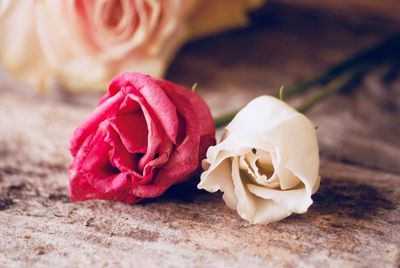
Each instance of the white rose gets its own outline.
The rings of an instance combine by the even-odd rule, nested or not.
[[[207,152],[207,158],[203,163],[204,170],[198,188],[213,192],[220,191],[224,192],[223,198],[227,206],[238,211],[240,216],[251,223],[268,223],[280,220],[287,217],[293,213],[305,213],[312,203],[311,195],[318,189],[320,180],[319,173],[319,152],[315,128],[309,119],[282,101],[268,96],[262,96],[253,100],[239,112],[228,126],[221,142],[215,146],[210,147]]]

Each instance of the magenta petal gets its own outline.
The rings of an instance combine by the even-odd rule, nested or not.
[[[70,181],[71,195],[71,201],[80,201],[94,199],[100,199],[114,201],[119,201],[129,203],[136,203],[142,199],[129,193],[130,192],[124,191],[121,193],[116,193],[112,192],[108,193],[103,193],[92,187],[87,180],[83,179],[78,179]],[[84,174],[79,177],[84,178]]]
[[[157,84],[156,80],[147,75],[136,73],[123,73],[114,79],[110,84],[109,93],[112,96],[121,90],[127,94],[141,95],[153,112],[153,116],[157,117],[152,119],[159,122],[155,122],[161,125],[170,139],[175,143],[176,142],[178,127],[178,121],[176,109],[172,102],[165,93],[163,89]]]
[[[102,193],[120,193],[124,195],[129,194],[130,178],[129,174],[125,173],[119,173],[117,174],[106,177],[101,178],[97,178],[94,176],[88,176],[88,182],[97,190]]]
[[[109,157],[109,153],[112,148],[109,144],[105,141],[107,133],[105,127],[98,132],[96,139],[95,137],[96,145],[92,149],[87,155],[82,165],[80,170],[85,176],[90,185],[97,190],[102,193],[107,193],[112,192],[123,191],[127,192],[129,185],[129,179],[126,174],[122,173],[115,167],[111,163]]]
[[[134,177],[141,176],[135,172],[139,171],[138,170],[138,162],[140,158],[140,154],[133,154],[128,151],[122,142],[120,138],[114,129],[110,129],[110,132],[104,140],[110,145],[111,149],[109,152],[109,159],[111,163],[114,167],[118,168],[120,172],[136,173],[136,176]]]
[[[148,183],[153,177],[153,176],[155,169],[162,166],[168,162],[172,151],[173,149],[173,144],[169,140],[165,140],[160,146],[159,151],[159,156],[156,158],[147,163],[146,164],[143,170],[143,179],[140,184]]]
[[[103,199],[128,202],[136,202],[141,199],[137,197],[129,194],[129,184],[127,184],[126,175],[120,173],[118,169],[111,165],[108,157],[111,146],[104,141],[106,134],[106,124],[102,124],[96,134],[91,139],[87,139],[78,154],[70,168],[69,172],[70,182],[71,199],[75,201],[79,200],[96,199]]]
[[[71,199],[75,201],[91,199],[102,199],[132,203],[140,201],[140,198],[130,194],[131,182],[131,178],[135,176],[134,172],[128,170],[121,173],[113,164],[113,162],[121,166],[129,166],[129,161],[124,157],[129,157],[131,154],[124,154],[121,140],[118,147],[118,140],[114,140],[112,144],[117,146],[111,146],[106,140],[114,139],[118,137],[116,133],[108,132],[107,123],[105,121],[91,141],[91,150],[87,151],[80,165],[75,160],[70,169],[70,179]],[[111,163],[110,157],[114,153],[116,157]],[[118,153],[113,152],[119,149]]]
[[[147,149],[148,130],[147,125],[146,119],[141,111],[137,111],[137,112],[129,114],[123,115],[119,115],[109,120],[111,124],[120,137],[122,141],[127,150],[131,153],[136,153],[138,152],[145,153]]]
[[[162,128],[157,127],[156,122],[157,122],[153,112],[142,96],[138,96],[133,94],[129,94],[127,98],[140,104],[144,116],[147,124],[148,135],[147,140],[147,151],[142,157],[139,162],[139,170],[143,170],[144,166],[155,157],[156,154],[162,141],[168,139],[162,129]]]
[[[199,129],[198,130],[199,124],[194,108],[191,104],[191,100],[184,95],[178,94],[173,90],[166,90],[169,96],[179,110],[180,113],[185,120],[186,131],[186,135],[182,143],[176,146],[170,157],[168,162],[161,168],[153,181],[151,185],[141,185],[134,189],[133,193],[138,196],[145,198],[155,197],[160,195],[172,185],[183,181],[187,179],[196,172],[199,166],[199,162],[198,155],[200,142]]]
[[[108,134],[108,125],[105,121],[100,127],[96,134],[93,138],[91,142],[92,146],[90,148],[81,164],[80,169],[82,172],[86,172],[91,174],[96,172],[96,176],[100,177],[112,175],[117,173],[119,171],[114,167],[112,166],[109,160],[109,152],[112,148],[106,141]]]
[[[172,83],[168,81],[159,79],[157,82],[159,86],[163,88],[169,97],[174,103],[178,107],[184,107],[189,105],[194,108],[194,114],[197,119],[198,125],[199,123],[198,130],[199,130],[198,135],[203,136],[210,136],[215,138],[215,124],[209,108],[203,98],[198,95],[194,92],[182,86]],[[179,95],[183,97],[187,98],[187,101],[178,103],[174,101],[176,95]],[[187,117],[188,113],[185,114],[179,111]],[[190,120],[189,118],[185,120]]]
[[[162,167],[151,184],[139,186],[132,192],[136,195],[145,198],[155,197],[160,195],[172,185],[186,180],[199,171],[201,161],[205,156],[205,152],[209,146],[215,144],[215,128],[209,108],[201,98],[189,90],[166,81],[162,80],[158,80],[159,85],[163,88],[169,97],[173,102],[182,118],[180,122],[184,119],[185,121],[181,126],[185,128],[185,136],[182,142],[176,146],[170,157],[168,162]]]
[[[70,144],[70,148],[71,154],[75,157],[78,151],[84,142],[87,137],[96,132],[101,122],[105,120],[111,116],[117,113],[117,108],[120,104],[120,103],[124,98],[124,93],[119,93],[108,99],[104,101],[102,105],[98,106],[92,114],[84,121],[80,125],[74,132],[71,139]]]

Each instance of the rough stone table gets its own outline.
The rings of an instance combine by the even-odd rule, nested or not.
[[[397,79],[385,84],[379,79],[379,74],[370,75],[356,91],[345,95],[338,95],[317,106],[308,114],[318,128],[321,151],[321,188],[313,197],[315,202],[306,214],[292,216],[282,221],[268,225],[250,226],[234,212],[225,207],[220,195],[175,188],[159,199],[135,205],[97,201],[70,203],[68,190],[67,168],[71,160],[67,149],[69,137],[76,126],[93,108],[96,96],[77,97],[58,92],[45,96],[21,89],[3,78],[0,93],[0,267],[132,267],[164,266],[169,267],[292,267],[296,266],[333,267],[398,267],[400,262],[400,83]],[[239,107],[255,96],[275,92],[281,84],[290,85],[323,69],[399,30],[396,23],[386,18],[319,11],[273,3],[255,15],[255,25],[248,29],[225,34],[187,45],[173,63],[167,78],[189,86],[195,82],[199,83],[198,92],[204,96],[216,115]]]

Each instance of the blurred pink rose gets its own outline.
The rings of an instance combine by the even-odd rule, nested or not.
[[[188,0],[184,1],[174,0],[155,1],[151,0],[112,0],[108,1],[92,0],[83,1],[77,0],[54,0],[38,3],[37,14],[37,30],[42,47],[51,66],[55,69],[56,73],[62,84],[71,89],[96,89],[104,87],[113,75],[126,70],[136,70],[153,75],[158,76],[164,72],[168,61],[182,42],[185,35],[185,29],[180,22],[194,4],[195,0]]]
[[[10,72],[24,78],[28,76],[42,82],[50,76],[57,78],[65,88],[73,90],[104,90],[109,80],[117,74],[126,71],[138,71],[158,77],[163,76],[170,61],[182,44],[190,38],[196,38],[225,29],[245,25],[247,21],[247,11],[258,6],[262,0],[117,0],[56,0],[40,1],[36,0],[10,1],[0,1],[0,29],[2,33],[0,40],[0,58]]]

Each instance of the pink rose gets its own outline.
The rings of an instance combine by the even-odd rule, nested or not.
[[[103,96],[94,112],[75,130],[71,140],[70,150],[74,158],[69,171],[71,200],[101,199],[134,203],[144,198],[153,198],[161,195],[172,185],[187,180],[196,174],[200,169],[201,160],[205,158],[205,153],[208,147],[215,144],[215,126],[208,107],[201,97],[188,89],[164,80],[156,79],[140,73],[125,73],[114,78],[109,87],[109,91]]]
[[[113,76],[124,71],[134,70],[156,76],[163,74],[170,59],[185,39],[187,34],[185,25],[181,23],[190,11],[197,0],[166,0],[160,1],[138,0],[111,0],[107,1],[93,0],[53,0],[38,2],[36,21],[38,35],[44,52],[57,77],[63,85],[70,89],[83,90],[97,90],[103,88]]]
[[[138,71],[158,77],[162,77],[178,49],[190,39],[202,37],[228,29],[244,26],[248,24],[248,12],[260,6],[263,0],[114,0],[26,0],[22,1],[10,0],[0,0],[0,61],[6,70],[18,78],[45,88],[55,79],[66,89],[77,91],[103,91],[112,77],[126,71]]]

